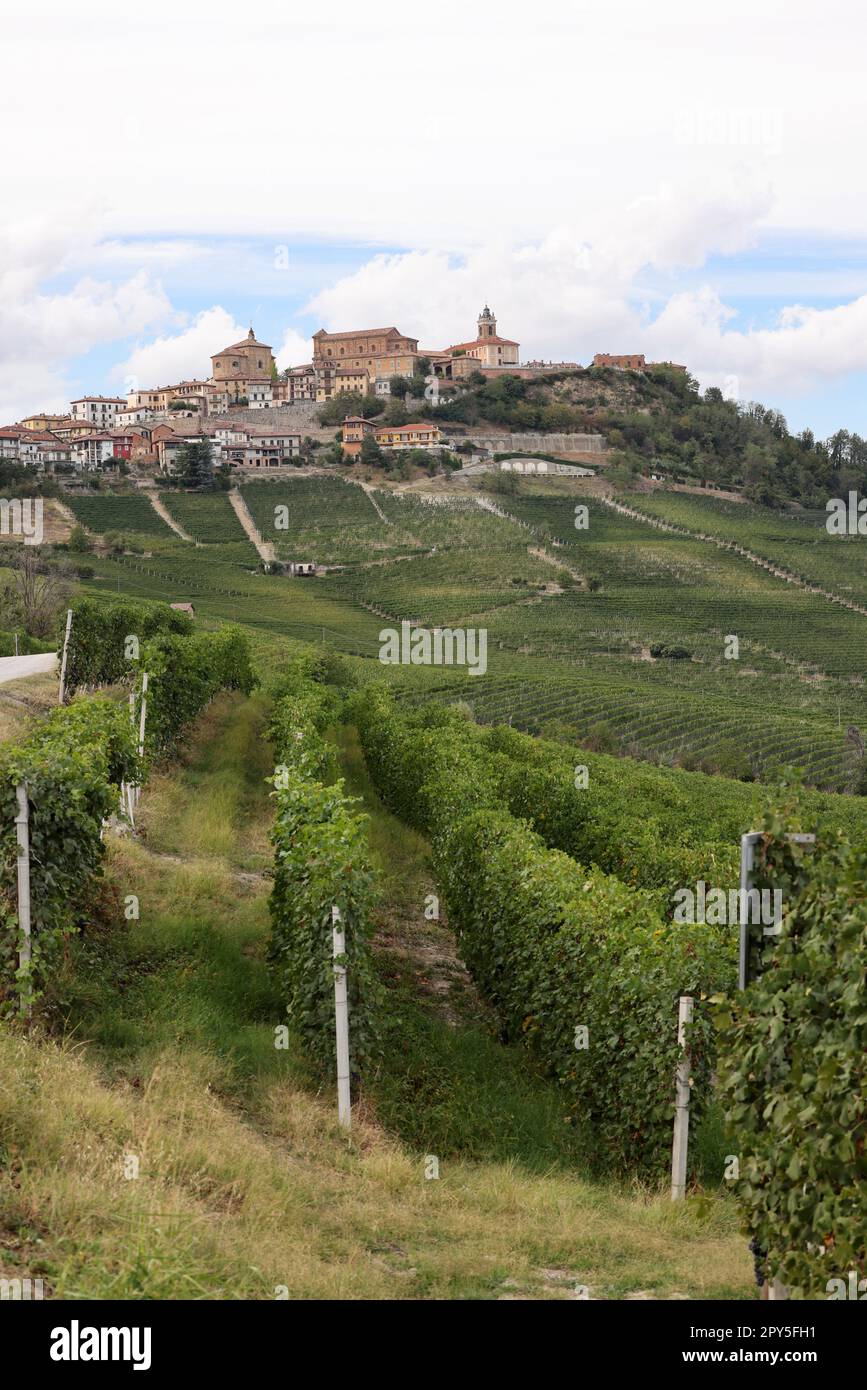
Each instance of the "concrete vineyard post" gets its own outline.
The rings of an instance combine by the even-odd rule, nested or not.
[[[138,751],[141,760],[144,755],[146,722],[147,716],[147,697],[149,677],[146,671],[142,677],[141,700]],[[139,798],[141,787],[136,788],[136,804]]]
[[[332,907],[332,942],[334,965],[335,1011],[338,1102],[338,1122],[348,1130],[351,1125],[351,1111],[347,988],[346,969],[343,959],[345,952],[345,940],[339,909],[336,905]]]
[[[20,995],[29,1019],[31,1008],[31,983],[29,975],[29,968],[31,961],[31,902],[30,877],[29,808],[28,792],[26,782],[16,787],[18,811],[15,821],[18,851],[17,875],[18,916],[20,937],[19,956],[19,968],[27,973],[22,979]]]
[[[66,624],[62,655],[58,699],[59,705],[63,705],[65,698],[66,676],[69,644],[73,618],[73,612],[71,608],[67,610]]]
[[[679,1000],[678,1023],[678,1042],[681,1049],[681,1057],[678,1063],[676,1078],[676,1095],[672,1160],[672,1181],[671,1194],[672,1200],[684,1199],[686,1190],[688,1146],[690,1090],[689,1080],[690,1064],[686,1038],[686,1028],[692,1019],[694,1002],[692,996],[681,996]]]

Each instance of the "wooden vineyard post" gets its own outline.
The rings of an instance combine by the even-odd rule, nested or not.
[[[332,908],[332,952],[335,963],[334,968],[337,1078],[338,1090],[338,1117],[340,1125],[347,1129],[351,1128],[351,1111],[347,989],[346,968],[343,960],[345,953],[345,940],[339,909],[335,904]]]
[[[674,1129],[672,1157],[672,1177],[671,1196],[672,1200],[684,1199],[686,1191],[689,1124],[690,1086],[690,1062],[685,1030],[692,1019],[694,1002],[692,996],[681,996],[679,1000],[678,1023],[678,1042],[681,1049],[681,1057],[677,1065]]]
[[[67,610],[66,624],[62,655],[60,676],[58,701],[59,705],[63,705],[65,697],[66,675],[67,668],[68,650],[71,632],[73,617],[73,611],[71,608]]]
[[[18,808],[15,824],[18,850],[17,873],[18,918],[20,935],[19,958],[19,969],[22,973],[20,988],[21,1001],[28,1020],[31,1013],[32,982],[30,976],[30,968],[32,956],[31,945],[30,845],[29,838],[29,805],[27,785],[23,783],[16,787]]]

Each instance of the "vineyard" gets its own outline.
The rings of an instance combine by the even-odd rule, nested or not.
[[[825,968],[821,988],[834,1022],[829,1060],[848,1039],[861,919],[851,902],[863,866],[848,845],[867,831],[863,798],[776,784],[782,768],[797,763],[816,786],[852,793],[858,751],[842,737],[821,684],[803,683],[805,650],[820,650],[831,689],[858,669],[838,639],[859,617],[834,611],[824,648],[809,597],[785,592],[781,619],[764,599],[771,578],[744,572],[734,556],[714,554],[702,569],[700,541],[671,539],[588,500],[590,528],[576,540],[562,523],[563,497],[510,497],[502,516],[471,498],[444,504],[380,493],[384,524],[359,487],[347,507],[366,505],[357,558],[307,584],[247,567],[224,499],[167,494],[166,503],[198,545],[152,530],[113,527],[110,497],[88,517],[91,534],[135,537],[145,548],[95,552],[86,596],[74,601],[66,673],[72,700],[0,753],[2,791],[0,1004],[8,1020],[49,1022],[70,991],[80,1028],[93,1004],[74,972],[128,947],[106,924],[115,840],[173,845],[148,808],[196,728],[223,699],[250,700],[261,652],[269,681],[258,738],[271,757],[255,796],[269,799],[268,937],[258,936],[271,1031],[282,1032],[294,1083],[319,1095],[334,1088],[340,1053],[331,927],[339,919],[347,984],[348,1076],[355,1125],[376,1114],[402,1142],[479,1163],[491,1145],[479,1107],[490,1106],[502,1159],[524,1143],[514,1106],[539,1116],[531,1163],[577,1165],[592,1183],[628,1179],[658,1193],[670,1169],[676,1071],[684,1055],[675,1022],[679,997],[695,1003],[688,1033],[690,1138],[685,1183],[734,1221],[734,1200],[763,1253],[763,1277],[785,1277],[795,1297],[862,1257],[855,1237],[827,1238],[820,1226],[830,1201],[847,1233],[860,1221],[859,1146],[842,1139],[864,1121],[838,1086],[822,1097],[823,1124],[838,1139],[833,1158],[796,1116],[781,1109],[775,1127],[787,1166],[756,1131],[740,1183],[727,1184],[723,1158],[763,1101],[740,1052],[770,1045],[775,995],[736,998],[737,922],[709,917],[684,925],[675,908],[685,887],[703,883],[727,897],[738,887],[740,835],[764,825],[763,874],[784,886],[795,929],[765,951],[763,981],[776,973],[815,1047],[810,1001],[790,956],[796,939],[829,945],[815,903],[832,916],[855,954]],[[382,616],[446,624],[471,619],[488,628],[493,666],[483,680],[430,668],[387,668],[376,659]],[[17,967],[15,804],[19,786],[28,787],[32,855],[51,871],[36,881],[30,957]],[[227,842],[221,753],[204,804],[170,812],[175,835],[192,815],[215,844]],[[743,694],[715,645],[725,634],[737,612],[760,692]],[[798,1163],[815,1173],[827,1202],[794,1221],[782,1211]],[[817,836],[820,876],[775,852],[792,830]],[[749,781],[692,770],[706,748],[708,763],[749,755]],[[635,659],[635,647],[692,642],[689,659]],[[390,526],[401,541],[387,564],[363,528]],[[439,903],[446,924],[414,944],[425,903]],[[285,494],[326,510],[334,502],[322,480],[296,494]],[[773,1084],[791,1089],[787,1050],[776,1048]],[[350,518],[336,519],[335,546],[348,548]],[[193,596],[196,620],[166,606]],[[134,823],[125,786],[144,789]],[[493,1080],[502,1065],[510,1079],[508,1102]],[[460,1110],[465,1085],[472,1093],[476,1120]],[[407,899],[405,854],[418,855]],[[147,698],[146,734],[139,749],[137,728]],[[780,700],[769,718],[768,684]]]
[[[786,569],[801,579],[863,604],[867,601],[867,560],[859,536],[831,535],[826,531],[827,513],[814,510],[775,512],[746,503],[665,491],[643,496],[637,501],[639,509],[652,516],[695,533],[702,533],[744,548]]]

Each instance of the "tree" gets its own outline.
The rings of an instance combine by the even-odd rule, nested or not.
[[[213,454],[210,440],[206,438],[200,441],[192,441],[181,450],[178,462],[183,485],[190,489],[205,491],[213,490],[214,484],[214,469]]]
[[[342,424],[346,417],[353,415],[371,418],[382,413],[385,404],[381,399],[370,393],[363,395],[357,392],[340,392],[320,406],[318,413],[319,422],[323,425]]]
[[[17,548],[10,561],[11,577],[2,595],[4,612],[13,613],[28,633],[36,637],[48,637],[55,629],[59,613],[67,604],[73,585],[71,572],[66,568],[48,561],[38,553],[38,549],[24,545]]]
[[[79,524],[74,526],[71,532],[68,544],[70,551],[76,553],[88,553],[92,551],[93,547],[93,543],[82,525]]]
[[[364,437],[361,446],[359,456],[361,462],[366,465],[371,466],[381,466],[383,459],[383,452],[376,440],[374,435],[369,434]]]

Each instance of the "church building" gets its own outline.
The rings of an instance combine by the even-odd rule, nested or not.
[[[247,338],[212,355],[212,380],[214,385],[226,392],[231,397],[249,397],[255,393],[257,384],[261,387],[272,382],[276,376],[276,364],[271,347],[258,341],[251,325]]]
[[[497,332],[497,321],[490,308],[486,304],[477,321],[478,332],[476,340],[469,342],[453,345],[446,350],[449,356],[465,355],[476,360],[481,366],[490,367],[517,366],[519,362],[519,343],[499,336]]]

